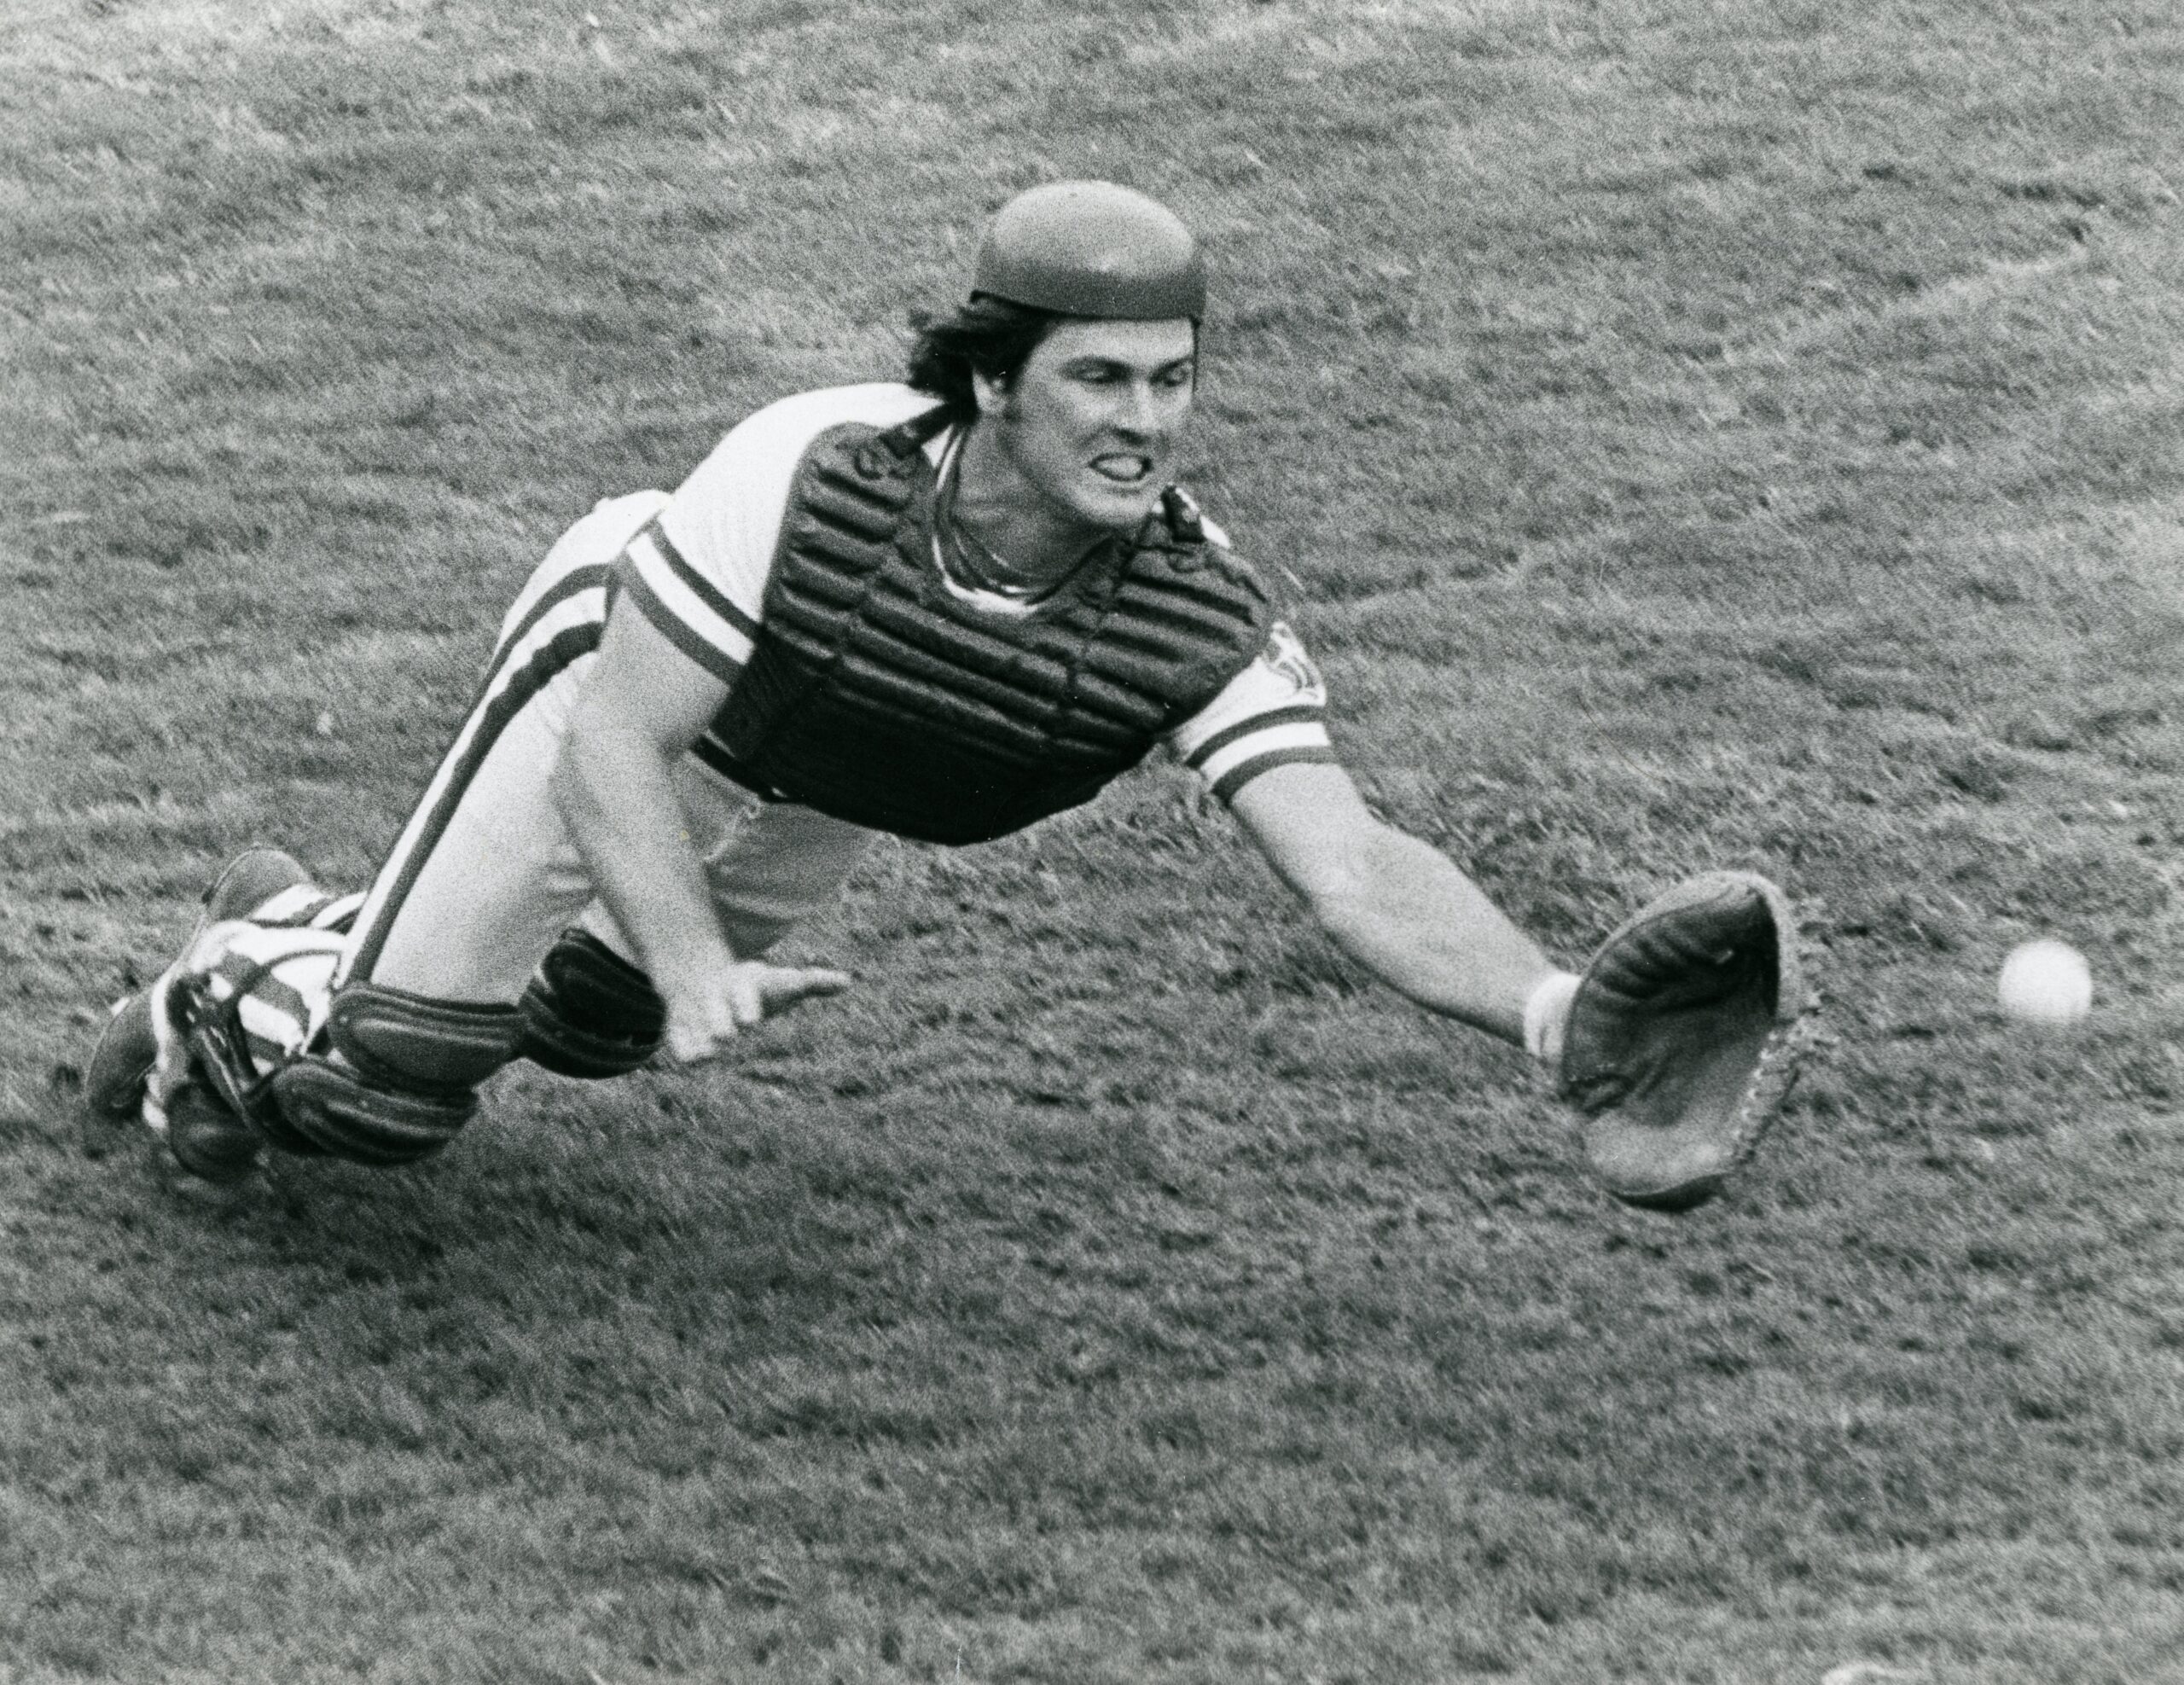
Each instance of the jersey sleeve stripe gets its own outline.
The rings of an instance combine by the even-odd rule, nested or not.
[[[1323,744],[1316,747],[1299,747],[1274,749],[1248,757],[1233,764],[1212,784],[1211,793],[1219,801],[1228,802],[1248,783],[1264,772],[1283,765],[1338,763],[1339,758],[1331,746]]]
[[[1316,721],[1270,726],[1239,738],[1204,761],[1195,770],[1208,784],[1217,786],[1232,769],[1265,754],[1291,751],[1315,751],[1330,748],[1330,741],[1323,725]]]
[[[637,542],[647,542],[655,548],[677,580],[715,615],[736,629],[746,641],[755,637],[758,629],[758,620],[742,609],[691,565],[669,538],[657,517],[640,533]]]
[[[1201,770],[1211,758],[1240,741],[1268,728],[1300,723],[1321,724],[1325,711],[1317,705],[1302,704],[1281,707],[1254,714],[1215,732],[1185,752],[1185,765]]]
[[[630,599],[643,612],[647,619],[687,656],[725,683],[734,684],[750,651],[746,642],[740,656],[706,640],[659,597],[646,574],[636,567],[629,567],[620,575],[627,588]]]

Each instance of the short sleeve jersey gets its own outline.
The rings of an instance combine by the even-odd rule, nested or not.
[[[762,409],[731,430],[667,501],[657,522],[629,543],[620,570],[624,586],[654,625],[690,658],[731,685],[752,652],[784,514],[798,466],[818,436],[847,422],[889,428],[930,410],[933,399],[898,383],[837,387],[797,395]],[[1280,765],[1335,760],[1325,723],[1326,688],[1302,644],[1286,625],[1275,623],[1263,650],[1212,701],[1168,735],[1166,747],[1225,802],[1257,776]],[[938,469],[954,440],[944,432],[925,446]],[[996,601],[993,611],[1005,614],[1016,606]],[[1209,522],[1209,539],[1227,543]]]

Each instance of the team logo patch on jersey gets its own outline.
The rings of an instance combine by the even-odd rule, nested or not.
[[[1270,626],[1267,643],[1259,659],[1292,685],[1298,703],[1323,706],[1327,698],[1321,674],[1287,623],[1277,621]]]

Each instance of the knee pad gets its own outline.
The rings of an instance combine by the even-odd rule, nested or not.
[[[641,1067],[650,1060],[664,1039],[666,1006],[645,974],[589,933],[574,927],[565,932],[543,961],[519,1005],[523,1030],[517,1052],[557,1074],[587,1079],[619,1076]]]
[[[516,1008],[440,1001],[353,979],[334,992],[325,1031],[332,1047],[364,1077],[390,1087],[425,1092],[471,1089],[514,1056],[521,1026]]]
[[[267,1084],[284,1124],[320,1150],[352,1161],[382,1165],[410,1162],[441,1149],[475,1115],[478,1084],[514,1056],[521,1022],[514,1008],[435,1001],[365,982],[351,981],[334,993],[325,1031],[334,1057],[310,1053],[289,1061]]]

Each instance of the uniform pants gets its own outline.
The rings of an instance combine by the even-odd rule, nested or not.
[[[516,1002],[540,959],[564,928],[578,921],[624,959],[642,965],[631,940],[600,903],[551,792],[552,777],[617,590],[613,568],[625,543],[665,500],[655,491],[603,503],[558,540],[510,611],[481,693],[366,898],[334,981],[364,980],[428,999],[489,1007]],[[688,756],[676,773],[685,839],[701,863],[726,939],[740,958],[763,955],[790,926],[834,897],[872,834],[802,807],[764,802]]]
[[[371,980],[412,994],[469,1005],[514,1005],[546,951],[568,924],[578,924],[640,967],[641,956],[605,907],[593,897],[578,856],[566,838],[525,860],[479,851],[486,822],[454,826],[387,919]],[[682,780],[685,813],[724,933],[739,958],[760,956],[793,924],[832,901],[872,834],[799,806],[763,802],[692,763]],[[298,886],[246,918],[212,927],[185,960],[187,969],[209,976],[216,1002],[238,994],[251,1053],[262,1075],[308,1048],[325,1024],[334,987],[353,971],[361,927],[341,933],[360,897],[334,898],[313,886]],[[378,884],[398,869],[391,859]]]
[[[546,950],[566,926],[578,923],[641,969],[642,956],[595,892],[550,791],[550,774],[561,742],[555,710],[543,697],[508,722],[440,826],[428,825],[433,793],[377,876],[351,933],[337,983],[354,977],[432,999],[485,1006],[515,1002]],[[700,863],[729,946],[741,959],[763,956],[792,926],[833,901],[874,834],[796,805],[762,801],[690,757],[678,765],[676,778],[686,837]]]
[[[323,1023],[330,991],[354,979],[433,1001],[482,1008],[513,1007],[562,930],[577,923],[641,969],[643,957],[601,901],[550,791],[566,728],[592,665],[613,589],[613,558],[659,500],[656,492],[607,503],[563,535],[510,613],[485,686],[340,942],[327,929],[266,928],[227,941],[238,950],[225,966],[216,939],[192,965],[242,986],[259,1061],[303,1049]],[[684,836],[702,869],[725,939],[739,958],[763,956],[790,927],[833,900],[874,834],[795,805],[764,801],[688,756],[675,770]]]

